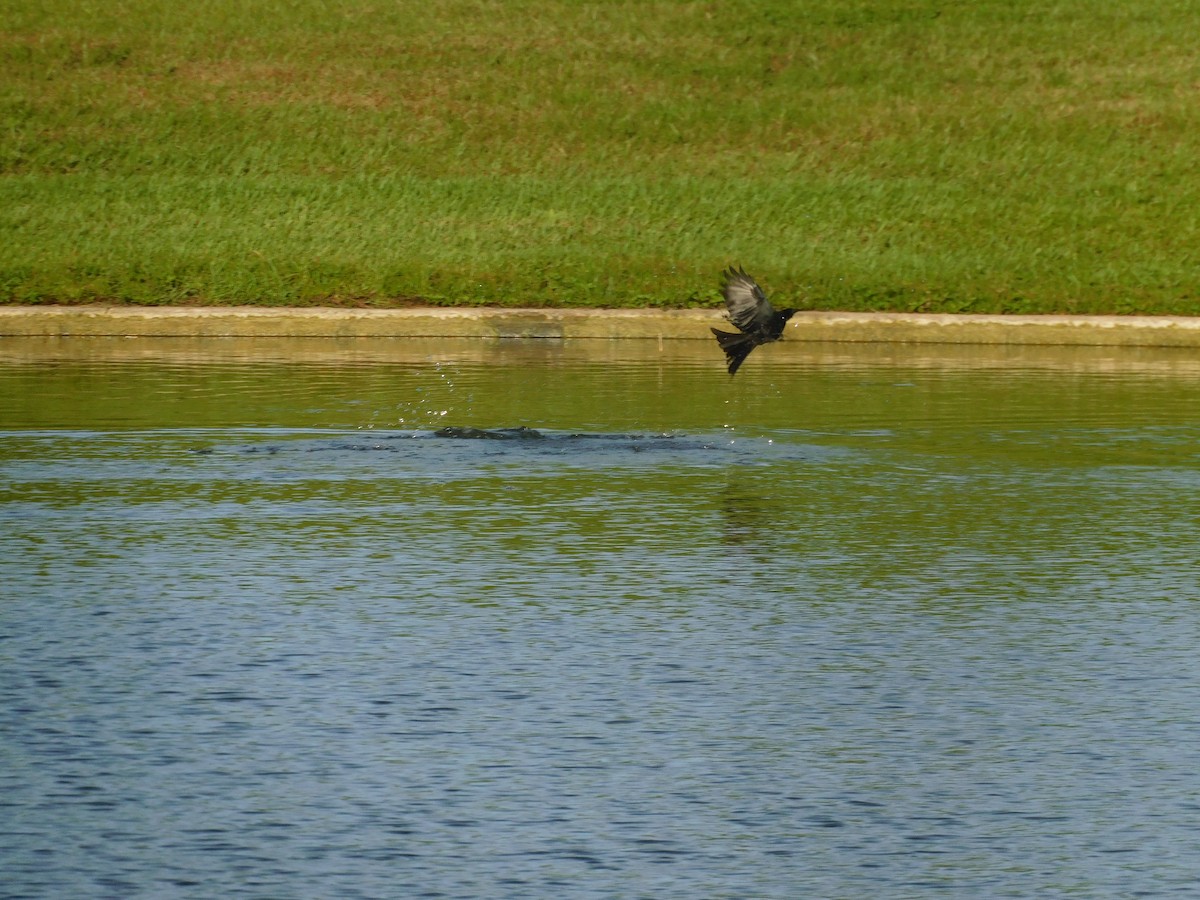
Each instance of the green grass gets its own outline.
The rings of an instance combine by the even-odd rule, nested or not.
[[[1200,57],[1194,52],[1200,5],[1184,0],[988,0],[954,4],[915,0],[525,0],[293,0],[95,3],[90,0],[0,0],[0,301],[393,305],[399,303],[626,306],[714,304],[717,272],[730,262],[746,265],[781,302],[806,308],[992,312],[1200,313]]]

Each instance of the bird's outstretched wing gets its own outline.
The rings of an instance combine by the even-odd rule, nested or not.
[[[744,332],[753,332],[761,330],[770,323],[774,314],[774,309],[757,283],[743,269],[730,267],[722,273],[722,290],[730,322]]]

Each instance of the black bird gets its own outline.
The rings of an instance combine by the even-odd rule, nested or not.
[[[729,374],[733,375],[753,349],[760,345],[778,340],[782,335],[785,325],[797,310],[789,308],[776,311],[759,286],[743,269],[730,267],[722,273],[722,292],[725,299],[728,320],[742,332],[736,333],[711,328],[727,358]]]

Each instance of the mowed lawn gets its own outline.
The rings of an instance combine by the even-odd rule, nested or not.
[[[0,0],[0,301],[8,303],[271,304],[446,304],[672,306],[715,304],[718,271],[742,263],[780,302],[804,308],[987,312],[1197,313],[1200,295],[1200,3],[1183,0],[985,0],[960,4],[921,0],[432,0],[113,0]]]

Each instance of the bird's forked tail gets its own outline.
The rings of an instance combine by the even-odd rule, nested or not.
[[[710,328],[716,338],[727,359],[729,375],[733,375],[757,344],[750,335],[723,331],[716,328]]]

